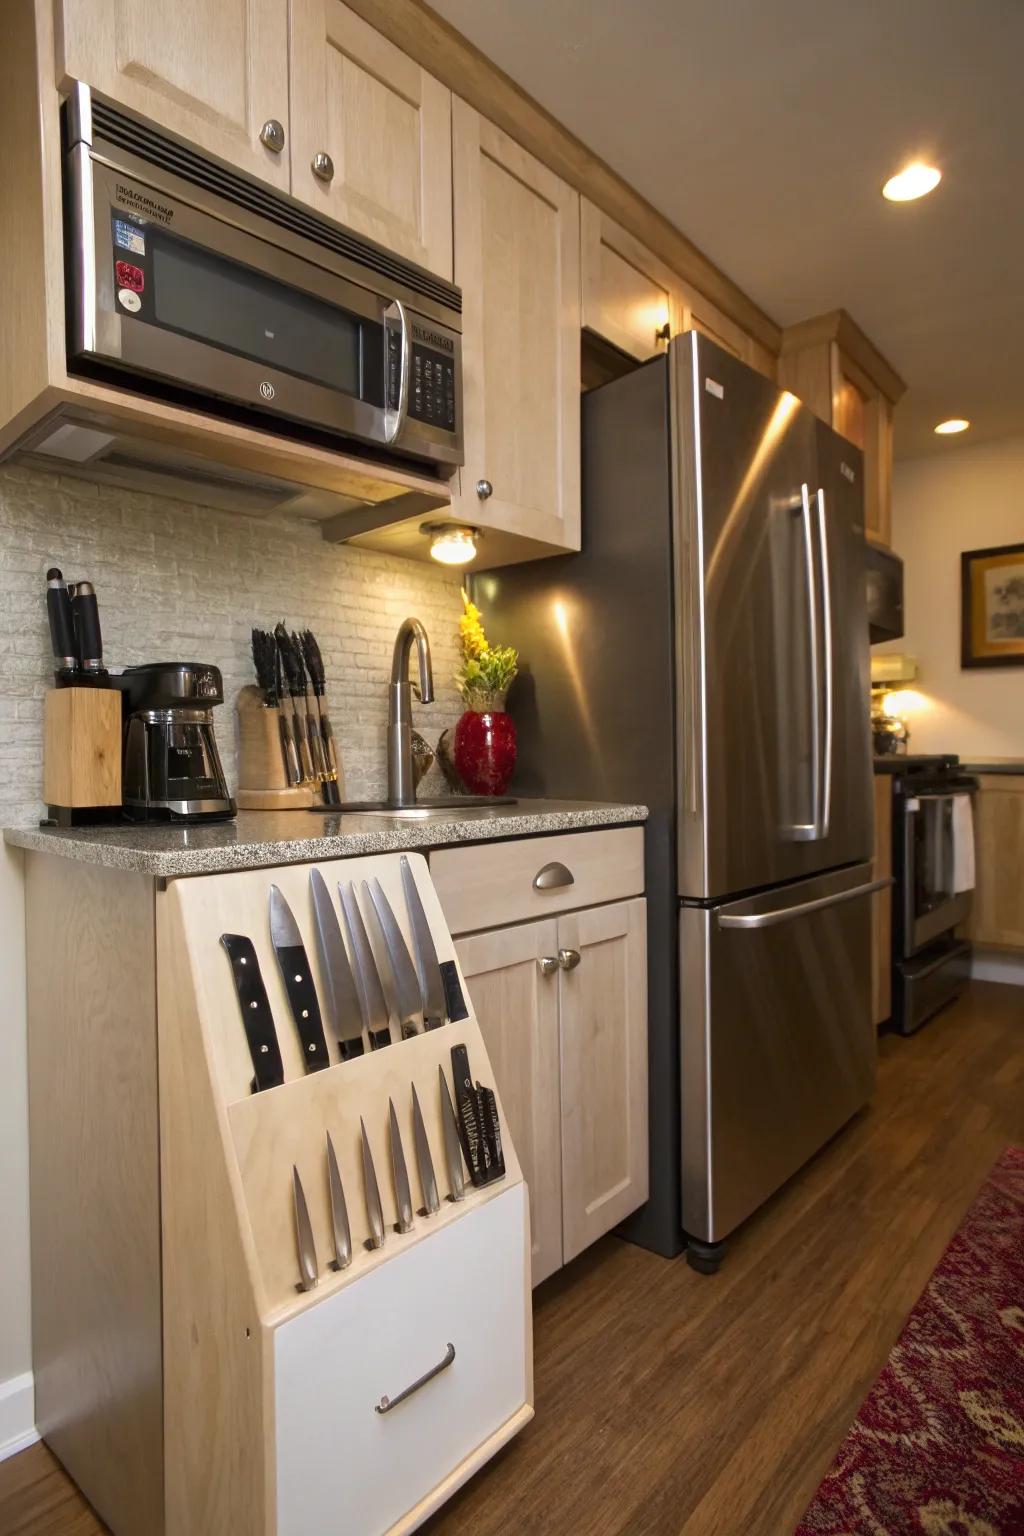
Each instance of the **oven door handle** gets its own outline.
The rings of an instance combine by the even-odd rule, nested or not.
[[[881,891],[894,883],[892,877],[883,877],[835,894],[821,897],[788,907],[776,908],[763,913],[749,914],[720,914],[717,921],[720,929],[738,929],[747,930],[767,928],[859,898]]]
[[[390,445],[396,441],[404,426],[407,412],[410,364],[410,331],[405,308],[400,300],[394,299],[386,307],[384,313],[385,345],[385,389],[384,432],[385,442]],[[391,337],[397,329],[399,337],[399,369],[396,404],[392,406],[390,371],[391,351]]]

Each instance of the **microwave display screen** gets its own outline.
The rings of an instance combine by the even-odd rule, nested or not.
[[[363,322],[315,296],[270,278],[194,244],[153,228],[146,232],[151,253],[152,287],[152,316],[155,324],[359,398],[367,398],[361,390]],[[370,331],[380,338],[380,327],[369,326]]]

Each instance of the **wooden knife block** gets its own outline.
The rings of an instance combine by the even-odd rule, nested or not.
[[[44,707],[44,801],[58,820],[72,822],[104,819],[104,812],[112,819],[120,818],[122,802],[122,700],[118,689],[95,687],[55,688],[46,693]]]
[[[280,710],[264,704],[259,688],[248,684],[240,690],[236,704],[239,727],[239,777],[237,797],[237,808],[247,810],[308,810],[317,803],[318,793],[315,785],[291,786],[286,775],[280,732]]]

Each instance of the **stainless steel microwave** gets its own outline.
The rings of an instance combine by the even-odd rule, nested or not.
[[[286,433],[289,423],[437,465],[462,464],[461,291],[454,285],[312,211],[76,84],[65,105],[65,196],[67,215],[68,364],[70,372],[129,380],[140,392],[180,394],[212,412],[254,414]]]

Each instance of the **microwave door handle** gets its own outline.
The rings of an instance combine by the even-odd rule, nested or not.
[[[814,841],[820,836],[821,810],[821,691],[813,530],[808,484],[801,484],[800,514],[803,537],[807,632],[810,667],[811,718],[811,821],[806,824],[797,824],[790,834],[798,840]]]
[[[404,305],[396,298],[388,304],[384,312],[385,336],[385,408],[384,412],[385,442],[389,445],[397,440],[404,426],[407,412],[410,363],[410,334],[408,321]],[[399,351],[399,371],[397,401],[393,408],[390,403],[389,363],[390,359],[390,337],[397,324],[400,338]]]
[[[822,643],[822,667],[824,686],[824,738],[822,772],[823,778],[818,836],[828,838],[830,824],[834,745],[834,680],[832,627],[831,574],[824,488],[819,488],[816,496],[822,603],[821,637]]]

